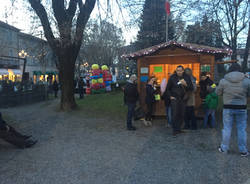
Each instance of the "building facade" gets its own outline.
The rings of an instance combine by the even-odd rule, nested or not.
[[[23,73],[24,64],[25,59],[19,56],[19,53],[22,52],[26,54],[25,57],[26,58],[25,77],[26,80],[31,80],[35,83],[41,80],[46,81],[49,79],[55,80],[56,78],[58,81],[58,70],[55,64],[55,60],[56,58],[46,41],[28,34],[20,32],[20,30],[15,27],[1,21],[0,22],[0,80],[4,80],[21,81]]]
[[[0,22],[0,80],[8,80],[6,79],[15,80],[19,80],[21,79],[20,66],[18,58],[19,45],[18,42],[18,34],[20,30],[12,26],[1,21]]]
[[[44,40],[25,33],[20,33],[18,34],[19,38],[19,46],[20,50],[24,50],[27,54],[27,61],[25,70],[27,74],[27,76],[35,82],[35,83],[39,81],[47,81],[48,78],[53,80],[57,79],[58,81],[58,71],[56,67],[55,60],[56,58],[49,46],[47,42]],[[22,60],[21,68],[23,69],[23,62]]]

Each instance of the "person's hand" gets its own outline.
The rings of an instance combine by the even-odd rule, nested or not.
[[[171,96],[170,99],[172,100],[176,100],[176,98]]]
[[[187,84],[185,80],[183,79],[179,81],[181,82],[181,84],[185,86],[187,86]]]

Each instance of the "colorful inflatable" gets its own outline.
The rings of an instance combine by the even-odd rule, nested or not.
[[[93,64],[91,68],[93,69],[91,70],[95,70],[99,69],[99,65],[97,64]]]
[[[108,66],[106,65],[104,65],[101,67],[102,71],[107,71],[108,70]]]
[[[101,68],[101,70],[98,64],[93,64],[91,67],[92,71],[90,73],[90,78],[91,83],[90,88],[88,91],[89,92],[91,91],[92,94],[98,94],[103,93],[107,91],[111,91],[112,76],[110,73],[109,69],[107,65],[102,65]]]
[[[105,92],[105,88],[106,86],[104,82],[102,71],[102,70],[99,69],[99,65],[97,64],[93,64],[91,68],[92,68],[92,70],[90,74],[91,82],[91,93],[94,94],[98,94],[103,93]],[[106,68],[105,66],[104,68]]]

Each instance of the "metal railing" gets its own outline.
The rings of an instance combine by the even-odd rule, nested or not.
[[[0,108],[4,108],[18,106],[22,105],[31,104],[38,102],[44,101],[48,99],[48,94],[46,89],[45,86],[41,85],[42,86],[37,86],[37,87],[31,90],[24,91],[20,91],[14,92],[15,91],[5,92],[1,92],[0,95]]]

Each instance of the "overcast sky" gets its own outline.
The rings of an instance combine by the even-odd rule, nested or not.
[[[14,7],[12,6],[11,1],[12,0],[0,0],[1,4],[0,9],[0,20],[6,22],[6,20],[9,24],[21,29],[22,32],[30,33],[30,27],[32,26],[29,14],[29,11],[27,10],[27,6],[29,6],[28,2],[25,4],[22,3],[26,0],[15,0],[16,2]],[[123,10],[122,16],[117,5],[116,0],[110,0],[112,9],[113,20],[114,24],[123,29],[123,36],[126,41],[126,44],[128,44],[132,41],[135,40],[137,33],[138,29],[137,24],[133,27],[124,26],[129,22],[130,17],[131,17],[126,10]],[[97,5],[91,15],[92,18],[95,18],[99,16],[99,15],[101,11],[101,15],[103,19],[104,18],[106,14],[106,9],[105,5],[107,4],[102,4],[100,8],[102,10],[100,11],[99,12]],[[242,41],[245,42],[246,40],[246,31],[248,30],[246,30],[240,34],[238,38],[242,38]],[[200,13],[198,12],[192,12],[193,15],[198,14]],[[191,24],[195,22],[187,22],[187,24]],[[105,1],[100,1],[103,2]],[[7,16],[6,14],[7,11]]]
[[[16,2],[13,7],[12,4],[10,0],[0,0],[1,4],[0,9],[0,20],[21,29],[22,32],[30,33],[30,27],[32,26],[29,14],[29,12],[23,3],[22,4],[23,0],[16,0]],[[115,2],[115,0],[111,0],[112,5],[113,9],[111,10],[114,15],[113,20],[117,26],[118,25],[123,31],[123,36],[126,41],[126,44],[128,44],[133,40],[135,39],[137,32],[137,27],[131,28],[127,26],[124,26],[126,23],[124,19],[122,18],[121,13]],[[100,14],[97,5],[96,6],[94,10],[91,15],[91,18],[95,18]],[[105,5],[101,5],[100,10],[101,8],[101,16],[104,18],[106,15],[106,9]],[[127,19],[129,19],[128,13],[125,11],[123,11],[123,16]]]

